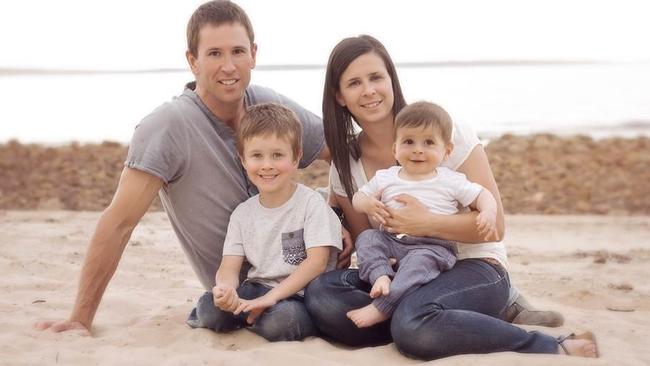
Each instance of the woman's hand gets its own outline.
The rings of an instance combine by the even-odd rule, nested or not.
[[[427,219],[431,214],[429,210],[419,201],[414,197],[407,194],[400,194],[392,199],[404,205],[402,208],[394,209],[387,207],[386,209],[390,215],[385,221],[384,226],[388,232],[393,233],[407,234],[413,236],[430,236]]]

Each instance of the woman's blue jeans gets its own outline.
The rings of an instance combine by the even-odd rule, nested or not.
[[[370,284],[360,281],[357,270],[342,270],[325,273],[313,281],[306,289],[305,304],[322,336],[350,346],[365,346],[383,344],[393,341],[401,353],[411,357],[429,360],[461,354],[510,351],[528,353],[558,353],[558,344],[555,338],[536,332],[528,332],[501,319],[506,309],[509,293],[509,279],[504,269],[479,259],[465,259],[457,262],[455,267],[405,297],[397,307],[391,319],[369,328],[357,328],[346,315],[348,311],[368,305],[373,301],[368,295]]]
[[[208,328],[220,333],[229,332],[245,327],[270,341],[292,341],[301,340],[310,336],[316,336],[318,332],[305,307],[304,300],[300,296],[295,296],[282,300],[271,307],[266,309],[251,326],[246,323],[247,312],[236,315],[221,310],[214,305],[213,294],[207,291],[198,301],[196,307],[189,316],[187,324],[194,328]],[[243,299],[255,299],[267,293],[270,288],[258,283],[245,281],[237,289],[238,296]]]

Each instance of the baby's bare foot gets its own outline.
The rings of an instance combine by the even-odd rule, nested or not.
[[[388,316],[377,309],[372,303],[362,308],[351,311],[347,313],[347,317],[353,321],[357,327],[361,328],[368,327],[373,325],[384,321],[388,319]]]
[[[369,295],[373,299],[381,296],[385,296],[389,294],[390,289],[391,279],[387,275],[383,275],[378,278],[373,285]]]

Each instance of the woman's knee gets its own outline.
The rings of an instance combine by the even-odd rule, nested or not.
[[[418,312],[409,311],[407,307],[399,306],[394,313],[391,323],[391,333],[395,344],[398,350],[405,355],[414,358],[430,360],[444,357],[446,337],[444,324],[436,324],[443,315],[444,309],[438,304],[430,304],[426,309],[422,309]]]

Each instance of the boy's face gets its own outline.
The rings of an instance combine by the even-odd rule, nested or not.
[[[250,43],[248,35],[244,26],[237,22],[218,25],[204,25],[199,32],[199,38],[196,58],[188,51],[187,58],[192,71],[196,78],[197,85],[196,92],[201,96],[206,96],[210,99],[207,103],[215,103],[219,105],[230,105],[241,102],[246,88],[249,84],[251,77],[251,70],[255,67],[256,45]]]
[[[396,132],[396,140],[393,146],[393,151],[396,159],[408,174],[420,175],[429,174],[445,160],[446,160],[452,149],[452,145],[445,143],[440,133],[436,131],[431,127],[401,127]]]
[[[281,193],[293,189],[291,184],[293,173],[297,170],[300,157],[293,158],[292,146],[289,141],[274,135],[268,135],[264,136],[255,136],[244,141],[244,146],[242,159],[242,163],[250,180],[258,189],[261,194],[268,194]]]

